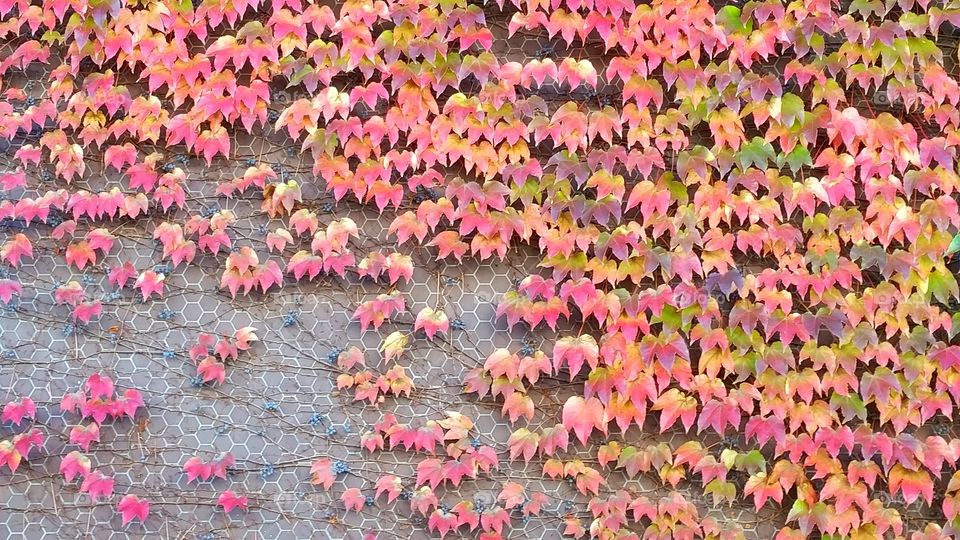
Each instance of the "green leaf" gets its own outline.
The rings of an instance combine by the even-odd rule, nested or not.
[[[951,298],[960,298],[960,287],[952,274],[944,268],[942,269],[935,269],[929,276],[927,280],[926,293],[931,295],[943,304],[948,304]]]
[[[692,170],[696,172],[698,177],[703,180],[709,169],[709,164],[716,160],[715,155],[708,149],[701,145],[697,145],[687,150],[682,151],[678,154],[677,161],[677,171],[681,178],[687,178],[689,173]]]
[[[744,354],[735,354],[733,357],[734,365],[734,369],[737,375],[737,382],[745,380],[750,376],[755,376],[758,371],[758,364],[761,356],[755,351],[751,351]]]
[[[65,38],[61,33],[54,30],[49,30],[44,33],[40,39],[46,44],[51,45],[58,43],[63,43]]]
[[[813,51],[819,55],[822,55],[825,49],[825,39],[823,35],[819,33],[814,33],[808,40],[808,44]]]
[[[803,99],[793,93],[786,93],[782,98],[781,104],[780,119],[781,123],[786,126],[792,126],[798,120],[802,120],[805,113],[805,105]]]
[[[286,88],[288,88],[299,85],[307,76],[315,71],[315,69],[311,64],[307,64],[292,74],[289,79],[289,83]]]
[[[673,200],[680,206],[685,205],[689,202],[689,195],[687,186],[681,182],[677,181],[672,172],[666,172],[663,177]]]
[[[735,461],[735,465],[737,469],[742,470],[750,474],[755,474],[759,472],[766,472],[766,459],[759,450],[751,450],[749,453],[738,455]]]
[[[535,201],[539,204],[542,196],[541,193],[545,191],[541,187],[540,182],[535,177],[531,177],[523,182],[514,182],[511,186],[511,203],[521,199],[525,204],[530,204]]]
[[[179,13],[190,12],[194,10],[194,6],[192,0],[173,0],[170,4],[175,11]]]
[[[957,233],[953,238],[947,249],[946,254],[948,256],[958,252],[960,252],[960,233]]]
[[[830,400],[830,406],[835,409],[839,408],[843,415],[844,421],[849,421],[856,417],[865,422],[868,412],[863,400],[858,395],[854,394],[843,395],[836,393],[832,393]]]
[[[736,486],[730,482],[715,478],[705,486],[704,493],[713,495],[713,500],[714,506],[719,505],[725,498],[729,504],[732,504],[736,497]]]
[[[917,14],[910,12],[902,14],[899,20],[900,26],[904,29],[921,35],[925,33],[929,27],[930,21],[930,14]]]
[[[809,514],[809,508],[806,502],[801,499],[797,499],[794,503],[786,519],[787,523],[794,521],[799,517],[805,515]]]
[[[650,319],[654,322],[661,322],[665,329],[669,329],[673,330],[680,329],[682,325],[682,320],[680,312],[675,307],[668,305],[664,305],[660,317],[655,316]]]
[[[394,33],[392,29],[387,29],[380,33],[376,41],[377,46],[395,45]]]
[[[736,459],[739,454],[737,451],[730,448],[726,448],[720,452],[720,462],[727,470],[731,470],[734,467]]]
[[[869,17],[873,13],[880,14],[884,4],[878,0],[853,0],[850,5],[848,12],[857,12],[865,18]]]
[[[785,163],[788,165],[793,173],[797,173],[803,166],[811,167],[813,163],[811,155],[808,148],[797,144],[791,152],[786,154],[782,153],[778,155],[777,160],[778,168],[782,168]]]
[[[776,153],[772,144],[759,137],[754,137],[750,143],[742,145],[735,158],[741,170],[747,170],[751,165],[764,171],[767,167],[769,162],[776,159]]]
[[[685,116],[688,127],[691,128],[695,127],[708,117],[713,111],[709,109],[707,100],[702,100],[695,106],[689,98],[685,98],[679,109]]]
[[[716,19],[724,28],[727,34],[742,32],[748,32],[752,30],[752,20],[745,24],[742,19],[742,13],[739,7],[732,5],[727,5],[717,11]]]
[[[951,318],[952,324],[950,330],[948,334],[951,339],[955,337],[960,331],[960,312],[958,312],[953,314]]]
[[[917,57],[921,66],[933,61],[939,61],[942,57],[942,52],[933,41],[925,37],[909,36],[906,39],[910,52]]]
[[[747,349],[752,347],[751,336],[746,333],[739,325],[731,328],[727,328],[725,331],[731,344],[735,347],[743,349]]]

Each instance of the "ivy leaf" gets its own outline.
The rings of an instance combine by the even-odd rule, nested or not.
[[[562,413],[563,427],[567,429],[572,429],[581,443],[585,445],[592,431],[596,429],[606,434],[609,419],[602,403],[595,396],[585,400],[579,396],[572,396],[565,402]]]
[[[801,532],[807,537],[815,527],[820,530],[829,530],[829,521],[833,513],[825,502],[817,502],[811,507],[807,502],[802,499],[797,499],[791,509],[786,520],[788,522],[797,521],[800,527]]]
[[[952,273],[945,268],[939,268],[930,273],[924,285],[923,281],[918,288],[923,292],[931,295],[941,303],[945,305],[949,303],[951,298],[955,298],[960,297],[960,287]]]
[[[782,124],[786,126],[793,126],[796,121],[803,119],[805,112],[805,105],[803,99],[796,95],[791,93],[787,93],[780,99],[779,109],[779,119]]]
[[[168,3],[169,6],[179,13],[192,12],[194,9],[193,0],[171,0]]]
[[[742,470],[750,474],[755,474],[767,471],[766,470],[766,458],[757,450],[751,450],[749,453],[738,455],[735,461],[735,465],[737,469]]]
[[[747,170],[751,165],[762,170],[766,169],[769,162],[776,159],[776,153],[772,144],[759,137],[754,137],[749,143],[742,145],[739,151],[735,154],[735,158],[741,170]]]
[[[386,337],[382,343],[380,350],[384,353],[385,359],[388,362],[400,357],[403,353],[409,341],[409,336],[399,331],[395,331]]]
[[[704,489],[704,494],[709,494],[713,496],[713,504],[718,507],[725,499],[730,506],[736,499],[736,486],[732,483],[718,478],[709,482]]]
[[[746,24],[743,21],[741,10],[739,7],[732,5],[726,5],[716,12],[716,19],[723,27],[726,33],[730,34],[734,33],[743,32],[748,33],[752,31],[752,20],[748,20]]]
[[[793,173],[797,173],[803,166],[809,167],[813,166],[813,161],[810,152],[805,146],[797,145],[787,154],[782,153],[778,155],[777,160],[778,168],[782,168],[784,164],[788,165]]]
[[[945,255],[949,257],[950,256],[960,251],[960,233],[957,233],[952,239],[946,251]]]

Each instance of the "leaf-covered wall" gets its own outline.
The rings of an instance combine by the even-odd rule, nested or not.
[[[0,0],[0,474],[0,536],[36,538],[560,538],[643,539],[952,538],[960,533],[960,440],[953,416],[960,394],[958,298],[960,97],[957,54],[960,1],[772,1],[743,2],[584,0],[432,1]]]

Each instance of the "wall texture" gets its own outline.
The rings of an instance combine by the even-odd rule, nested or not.
[[[0,1],[0,387],[5,408],[0,440],[39,431],[45,440],[28,452],[0,442],[2,462],[23,453],[19,467],[0,468],[0,538],[427,538],[447,534],[488,538],[556,538],[581,532],[603,538],[804,538],[952,537],[957,487],[950,479],[960,454],[956,429],[955,267],[958,102],[953,35],[960,5],[929,2],[612,2],[567,0],[472,4],[456,0],[311,4],[299,2]],[[63,405],[97,373],[143,396],[133,416],[95,421]],[[398,445],[370,451],[362,446],[390,413],[412,432],[446,434],[434,454]],[[343,365],[352,346],[361,351],[371,377],[407,376],[415,386],[407,394],[356,395],[363,368]],[[110,497],[91,497],[89,481],[64,478],[62,465],[81,456],[113,483]],[[259,338],[231,359],[212,350],[190,353],[205,333],[228,345],[249,328]],[[364,277],[378,253],[408,256],[412,276]],[[423,491],[446,442],[459,442],[450,459],[468,468],[462,483],[445,467],[435,488]],[[235,460],[222,477],[188,482],[190,458],[216,462],[229,455]],[[380,327],[363,330],[354,312],[381,313],[382,293],[404,302]],[[325,267],[314,280],[294,276],[301,249],[309,267],[352,253],[343,273]],[[283,272],[276,284],[246,273],[253,291],[230,294],[248,263]],[[148,518],[127,523],[117,505],[128,494],[150,502]],[[521,368],[542,352],[548,361],[538,381],[489,372]],[[571,442],[565,451],[543,451],[548,430],[559,423]],[[430,340],[415,319],[426,308],[446,314]],[[224,511],[217,501],[226,490],[248,497],[248,510]],[[484,448],[496,456],[497,468],[483,473],[467,456]],[[524,461],[516,433],[530,433],[541,450]],[[499,398],[463,390],[480,379],[502,389]],[[395,501],[378,489],[385,474],[403,484]],[[77,427],[99,430],[99,439],[82,451]],[[383,358],[396,335],[408,341],[397,358]],[[457,437],[450,412],[469,418],[467,434]],[[565,312],[555,329],[535,318]],[[330,227],[357,227],[342,243]],[[416,501],[436,495],[436,505],[417,512]],[[160,275],[163,293],[143,295]],[[129,262],[130,277],[119,286],[115,278]],[[464,254],[438,257],[438,245]],[[214,371],[197,370],[209,354]]]

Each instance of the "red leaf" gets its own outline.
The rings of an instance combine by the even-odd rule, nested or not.
[[[135,518],[144,523],[149,515],[149,510],[150,506],[148,501],[142,499],[136,495],[128,494],[121,499],[117,506],[117,511],[121,513],[122,517],[122,525],[125,525]]]

